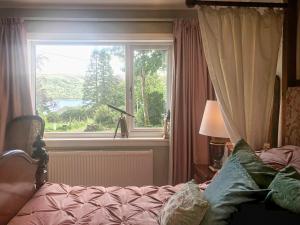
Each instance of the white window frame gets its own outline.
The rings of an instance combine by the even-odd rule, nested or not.
[[[36,55],[36,46],[39,45],[72,45],[76,44],[81,45],[121,45],[125,46],[125,68],[126,90],[125,97],[126,111],[133,113],[133,95],[132,91],[133,83],[133,71],[132,67],[133,63],[133,51],[136,49],[145,49],[145,47],[157,49],[168,50],[168,59],[167,82],[167,96],[166,109],[170,109],[170,96],[173,65],[173,43],[171,39],[165,40],[159,40],[159,38],[152,40],[143,39],[139,40],[135,37],[134,40],[98,40],[94,41],[86,40],[49,40],[29,40],[30,52],[30,69],[32,82],[33,102],[35,108],[36,92],[35,94],[36,86],[35,88],[36,80],[36,61],[35,63]],[[113,132],[67,132],[45,132],[45,138],[109,138],[113,137]],[[134,127],[134,121],[131,117],[127,117],[129,137],[136,138],[159,138],[163,136],[163,128],[138,128]],[[120,137],[120,128],[119,130],[117,137]]]
[[[170,103],[170,86],[171,82],[170,75],[172,71],[172,66],[171,68],[172,62],[171,58],[172,54],[172,45],[161,44],[155,43],[156,44],[150,43],[138,43],[140,44],[128,45],[128,56],[129,54],[128,60],[130,61],[127,65],[129,66],[127,71],[128,73],[127,79],[128,78],[127,92],[126,94],[130,97],[127,97],[128,103],[126,110],[132,114],[134,113],[134,105],[133,92],[134,88],[133,69],[132,67],[134,62],[134,58],[133,56],[134,50],[148,49],[152,49],[165,50],[168,52],[167,64],[169,65],[167,71],[167,96],[166,109],[169,109]],[[139,127],[135,127],[135,123],[133,118],[129,116],[128,121],[128,123],[129,131],[133,134],[139,135],[141,132],[145,134],[149,133],[158,132],[162,133],[162,128],[151,128]]]

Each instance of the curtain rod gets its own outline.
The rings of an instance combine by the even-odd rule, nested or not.
[[[135,17],[129,18],[94,18],[66,17],[28,17],[26,16],[21,18],[25,21],[48,21],[53,22],[51,21],[66,22],[172,22],[177,18],[150,18],[152,17],[146,18],[133,18]]]
[[[195,6],[196,5],[201,5],[220,6],[227,6],[246,7],[256,7],[275,8],[286,8],[288,7],[288,3],[280,3],[262,2],[242,2],[224,1],[211,1],[193,0],[186,0],[186,5],[190,8]]]

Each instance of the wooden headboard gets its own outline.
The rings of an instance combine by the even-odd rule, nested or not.
[[[11,150],[0,155],[0,225],[4,225],[8,223],[10,219],[16,215],[17,213],[33,195],[40,186],[47,181],[47,169],[48,156],[44,148],[44,142],[38,137],[34,145],[33,155],[35,159],[29,156],[28,154],[21,150]]]
[[[286,98],[286,107],[285,122],[284,127],[285,131],[284,144],[287,145],[291,145],[300,146],[300,87],[290,87],[287,89]]]

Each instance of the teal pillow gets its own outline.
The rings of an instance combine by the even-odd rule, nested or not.
[[[235,155],[239,160],[239,161],[242,165],[247,171],[259,187],[264,189],[268,188],[268,187],[276,175],[278,171],[269,166],[265,165],[263,161],[259,158],[247,143],[242,139],[241,140],[237,142],[234,148],[232,155]]]
[[[300,213],[300,175],[293,167],[289,166],[279,172],[271,183],[269,187],[271,191],[266,199],[270,199],[278,205],[284,208],[296,213]]]
[[[237,211],[237,205],[243,203],[257,200],[264,199],[267,194],[270,190],[261,190],[240,162],[238,156],[235,154],[229,158],[227,162],[222,168],[219,173],[212,181],[204,192],[204,200],[207,200],[209,204],[209,207],[203,220],[201,225],[224,225],[228,224],[228,220],[231,214]]]
[[[161,211],[159,220],[161,225],[199,225],[205,214],[208,207],[207,201],[203,200],[203,195],[198,185],[193,180],[183,185],[183,186],[178,192],[171,196]]]

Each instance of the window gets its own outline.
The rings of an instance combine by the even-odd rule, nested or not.
[[[171,43],[150,43],[146,42],[136,43],[81,43],[65,42],[61,43],[55,42],[32,42],[32,69],[35,79],[35,104],[38,114],[43,117],[46,122],[45,132],[59,134],[63,133],[74,134],[94,133],[99,135],[113,133],[121,113],[107,106],[112,105],[135,116],[127,118],[129,133],[147,137],[150,133],[162,133],[163,119],[168,109],[169,76],[171,68]]]
[[[155,48],[145,48],[141,47],[133,50],[133,94],[135,122],[135,127],[162,127],[163,120],[163,116],[166,111],[167,93],[167,67],[168,53],[167,49]]]

